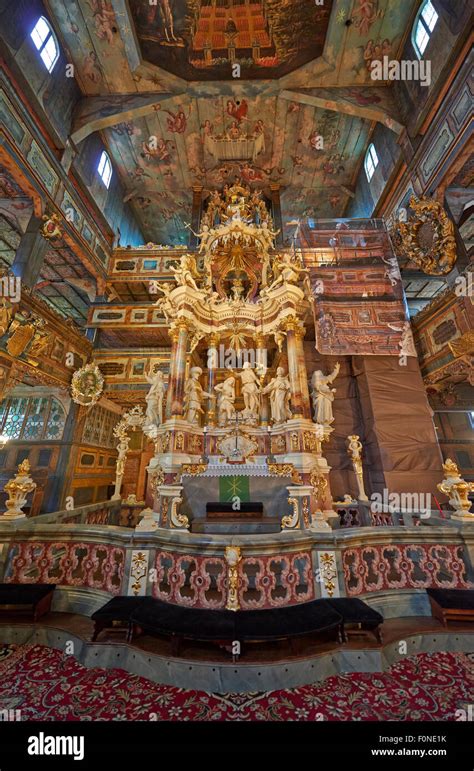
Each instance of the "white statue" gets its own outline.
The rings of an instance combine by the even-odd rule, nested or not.
[[[407,319],[402,327],[389,323],[386,325],[391,329],[402,334],[399,342],[400,356],[417,356],[417,353],[410,323]]]
[[[260,403],[260,394],[261,388],[259,379],[253,371],[250,362],[246,361],[243,365],[243,371],[238,374],[242,383],[242,392],[244,400],[245,413],[250,414],[258,419]]]
[[[163,400],[165,388],[163,372],[159,370],[153,375],[145,374],[146,379],[151,386],[145,398],[147,403],[145,421],[145,425],[155,426],[160,425],[163,421]]]
[[[224,426],[229,421],[235,418],[235,409],[234,405],[235,399],[235,380],[234,376],[229,376],[221,383],[216,385],[214,389],[218,394],[217,410],[218,414],[218,421],[220,427]]]
[[[163,293],[163,297],[158,298],[154,304],[164,315],[167,323],[169,323],[170,317],[175,314],[175,307],[170,297],[171,291],[176,287],[172,287],[167,283],[160,284],[155,282],[155,288]]]
[[[198,275],[193,256],[187,254],[183,254],[180,259],[180,266],[172,269],[173,271],[176,282],[179,286],[189,286],[198,291],[200,291],[195,281],[194,276],[198,277]]]
[[[276,377],[272,379],[268,385],[263,389],[262,394],[270,393],[270,403],[272,420],[275,424],[284,423],[293,416],[289,406],[291,390],[289,380],[282,367],[278,367],[276,373]]]
[[[198,253],[201,254],[206,251],[207,243],[209,240],[216,232],[214,228],[209,228],[209,225],[205,224],[202,225],[202,231],[197,233],[193,230],[189,223],[184,226],[190,230],[194,236],[200,239],[200,243]]]
[[[190,376],[185,385],[185,399],[184,406],[185,418],[188,423],[199,425],[200,421],[199,415],[204,412],[201,405],[205,396],[210,397],[213,395],[203,390],[199,380],[203,370],[199,367],[192,367],[189,374]]]
[[[362,454],[363,446],[358,435],[350,435],[347,437],[348,443],[348,447],[347,452],[352,462],[354,470],[356,474],[359,492],[359,499],[364,501],[368,500],[364,487],[363,473]]]
[[[280,230],[273,231],[269,226],[267,220],[264,220],[259,231],[259,238],[263,243],[266,252],[269,249],[274,248],[274,240],[276,236],[280,233]]]
[[[295,260],[293,256],[289,254],[284,254],[283,256],[279,255],[276,256],[273,266],[273,270],[276,277],[270,286],[266,289],[266,293],[274,289],[279,285],[284,283],[297,284],[302,274],[308,275],[309,271],[303,267],[302,267],[300,259]]]
[[[329,384],[333,382],[337,376],[340,370],[340,364],[336,363],[335,367],[332,373],[328,375],[324,375],[322,371],[318,370],[313,373],[311,381],[314,412],[314,422],[324,425],[330,425],[334,420],[332,405],[336,388],[330,388]]]

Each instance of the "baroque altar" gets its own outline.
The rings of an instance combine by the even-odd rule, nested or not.
[[[171,352],[170,370],[166,396],[161,372],[151,377],[144,431],[154,443],[155,453],[148,467],[149,495],[160,527],[177,527],[177,512],[186,509],[186,477],[204,475],[208,469],[223,467],[238,468],[241,476],[249,476],[248,467],[267,469],[274,486],[275,500],[285,493],[287,517],[282,517],[282,527],[310,528],[329,529],[328,520],[335,516],[329,480],[329,467],[321,448],[331,434],[333,389],[328,386],[337,377],[338,369],[328,376],[316,372],[312,381],[313,415],[303,345],[306,324],[312,319],[311,288],[300,252],[274,253],[276,230],[261,194],[238,182],[221,192],[212,192],[198,232],[200,244],[197,256],[184,253],[173,271],[174,281],[156,284],[160,296],[156,303],[170,322]],[[183,528],[189,526],[189,517],[180,515]]]

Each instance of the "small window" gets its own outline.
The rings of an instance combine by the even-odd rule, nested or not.
[[[103,182],[107,189],[109,188],[111,178],[112,174],[112,167],[110,159],[107,153],[104,150],[101,155],[97,169],[100,176]]]
[[[43,62],[47,70],[51,73],[59,57],[59,49],[56,38],[50,25],[44,16],[41,16],[36,23],[31,33],[31,37],[35,46],[38,51]]]
[[[435,27],[439,17],[431,1],[432,0],[426,0],[421,8],[414,25],[412,35],[412,40],[415,51],[419,59],[421,59],[426,49],[432,33]]]
[[[368,181],[370,182],[372,178],[379,161],[377,153],[373,144],[370,144],[366,154],[364,164],[367,177]]]
[[[470,426],[473,430],[474,428],[474,411],[472,411],[468,413],[469,415]]]

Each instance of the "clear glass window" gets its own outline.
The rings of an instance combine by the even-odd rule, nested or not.
[[[421,59],[426,49],[433,31],[437,23],[439,16],[430,0],[426,0],[421,9],[414,26],[412,35],[412,39],[418,58]]]
[[[364,164],[367,178],[370,183],[372,178],[379,161],[377,153],[373,144],[370,144],[366,154]]]
[[[42,15],[36,23],[30,35],[35,46],[47,70],[51,73],[59,57],[59,47],[50,24]]]
[[[97,169],[100,177],[108,190],[110,183],[112,175],[112,167],[110,159],[107,153],[104,150],[101,155]]]

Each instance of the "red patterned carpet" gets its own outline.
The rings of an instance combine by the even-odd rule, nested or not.
[[[329,677],[322,684],[264,693],[238,694],[232,693],[220,695],[159,685],[120,669],[85,668],[73,658],[57,650],[38,645],[6,646],[0,650],[0,709],[21,709],[22,720],[149,720],[152,712],[152,719],[184,721],[278,721],[351,720],[366,721],[389,720],[454,720],[455,711],[474,700],[474,654],[450,653],[421,654],[394,665],[389,672],[381,674],[356,673]]]

